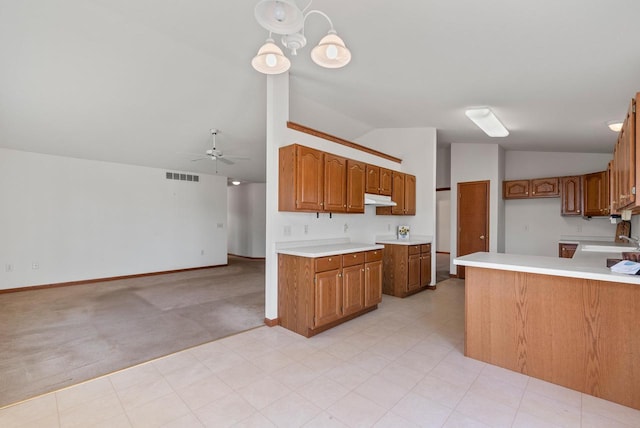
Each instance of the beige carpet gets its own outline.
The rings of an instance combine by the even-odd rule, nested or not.
[[[216,268],[75,286],[0,294],[0,407],[131,366],[155,358],[261,325],[264,319],[264,261],[245,259],[229,256],[229,266]]]

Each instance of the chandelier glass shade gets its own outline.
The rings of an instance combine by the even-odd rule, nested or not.
[[[291,63],[289,59],[285,56],[280,48],[275,44],[273,39],[269,38],[259,50],[256,56],[251,61],[252,66],[258,71],[264,74],[280,74],[289,70]]]

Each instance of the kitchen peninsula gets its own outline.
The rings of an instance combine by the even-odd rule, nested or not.
[[[466,266],[465,295],[465,355],[473,358],[640,410],[640,276],[612,273],[606,266],[606,258],[620,258],[620,252],[631,250],[623,244],[584,241],[579,243],[574,259],[491,253],[478,253],[456,258],[453,264]]]

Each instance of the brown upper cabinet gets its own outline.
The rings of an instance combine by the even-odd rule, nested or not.
[[[566,216],[582,216],[582,176],[568,176],[560,178],[561,198],[561,215]]]
[[[640,98],[640,93],[637,93],[631,101],[621,130],[614,151],[610,179],[612,180],[611,193],[611,207],[612,211],[617,212],[621,210],[631,210],[635,213],[640,213],[640,202],[636,196],[637,190],[640,185],[640,174],[637,173],[636,169],[640,164],[640,151],[637,146],[639,128],[637,122],[636,106]]]
[[[559,180],[556,176],[551,178],[543,178],[527,180],[512,180],[503,182],[503,199],[541,198],[550,197],[557,197],[560,195],[559,190]]]
[[[403,173],[402,172],[392,171],[392,187],[391,198],[396,204],[396,206],[390,207],[377,207],[375,212],[379,215],[416,215],[416,177],[412,175]]]
[[[366,193],[385,195],[390,197],[392,190],[392,171],[388,169],[373,165],[366,165]]]
[[[366,176],[365,178],[367,164],[349,159],[347,161],[347,203],[346,212],[351,213],[364,213],[364,199]]]
[[[534,179],[530,180],[531,182],[531,193],[530,197],[540,198],[545,197],[557,197],[560,195],[559,190],[559,180],[556,176],[552,178],[546,178]]]
[[[609,203],[610,205],[609,194],[609,177],[608,170],[594,173],[587,174],[582,177],[583,207],[583,215],[587,217],[600,216],[608,216],[610,213]]]
[[[346,212],[347,202],[347,191],[346,187],[347,175],[347,159],[324,152],[324,211],[333,212]]]
[[[397,203],[397,207],[382,207],[389,212],[376,212],[381,214],[416,215],[416,177],[411,175],[368,164],[297,144],[279,148],[279,211],[346,213],[365,213],[364,194],[369,193],[388,195]]]
[[[295,144],[279,148],[279,211],[298,211],[317,212],[324,211],[324,152]]]
[[[529,198],[529,192],[530,180],[512,180],[508,181],[503,181],[503,199],[512,199]]]

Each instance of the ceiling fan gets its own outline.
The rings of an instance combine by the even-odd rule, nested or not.
[[[219,161],[228,165],[232,165],[235,163],[229,159],[242,160],[246,160],[249,158],[242,157],[225,155],[222,151],[216,148],[216,137],[220,130],[214,128],[210,130],[212,137],[212,148],[205,151],[205,155],[198,155],[201,157],[191,160],[193,161],[197,161],[205,159],[211,159],[209,160]]]

